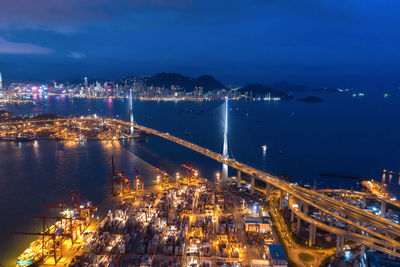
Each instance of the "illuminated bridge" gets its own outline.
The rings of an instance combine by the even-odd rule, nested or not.
[[[283,209],[283,202],[288,199],[288,206],[291,211],[291,222],[294,223],[296,218],[297,225],[296,230],[299,231],[302,220],[309,224],[309,244],[314,246],[317,228],[336,235],[337,247],[336,253],[339,255],[344,253],[344,239],[350,240],[361,245],[362,250],[368,247],[400,258],[400,225],[342,201],[331,198],[319,192],[307,189],[289,182],[283,180],[271,174],[256,169],[241,162],[169,134],[165,132],[161,132],[150,128],[124,121],[113,119],[77,118],[75,119],[65,119],[34,121],[29,121],[30,124],[52,122],[60,122],[70,120],[80,121],[89,120],[96,120],[101,124],[106,124],[110,126],[126,126],[128,130],[132,126],[137,129],[150,134],[155,135],[180,145],[197,152],[237,170],[237,179],[241,180],[241,172],[250,175],[251,179],[251,189],[254,193],[255,180],[263,181],[266,185],[266,197],[269,198],[270,190],[273,187],[280,191],[280,205]],[[309,217],[309,208],[310,206],[319,211],[320,215],[317,219]],[[0,126],[4,125],[17,124],[22,122],[14,123],[1,123]],[[381,203],[386,203],[386,199],[380,199]]]

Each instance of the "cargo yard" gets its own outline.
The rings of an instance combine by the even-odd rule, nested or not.
[[[98,266],[214,266],[218,265],[241,266],[257,265],[262,266],[274,266],[271,261],[270,249],[277,253],[282,253],[283,261],[280,266],[288,265],[284,254],[271,229],[271,223],[268,213],[254,195],[247,194],[242,197],[224,184],[214,183],[200,177],[198,171],[184,164],[188,174],[184,176],[177,173],[173,179],[165,172],[159,170],[160,175],[154,178],[157,185],[148,189],[143,189],[143,180],[138,174],[131,180],[120,173],[112,175],[111,184],[111,197],[100,204],[98,210],[93,208],[92,204],[80,203],[78,210],[68,210],[68,216],[59,220],[47,230],[43,230],[42,235],[21,256],[17,266],[28,266],[29,261],[22,261],[23,256],[27,255],[42,264],[81,266],[93,265]],[[97,211],[89,214],[83,228],[69,226],[63,221],[69,219],[74,222],[82,222],[80,212],[88,209]],[[44,248],[44,239],[55,240]]]
[[[35,121],[33,120],[26,120],[22,123],[15,123],[11,122],[7,123],[3,123],[0,127],[0,141],[32,141],[36,139],[47,139],[84,142],[87,140],[116,140],[146,137],[146,134],[138,130],[132,136],[130,133],[130,128],[126,126],[116,125],[100,120],[93,120],[93,118],[72,119],[59,119]]]
[[[225,190],[223,185],[210,182],[202,178],[198,178],[198,172],[192,168],[188,168],[188,176],[180,178],[179,172],[174,179],[175,183],[168,183],[169,176],[164,172],[157,178],[157,186],[147,190],[137,190],[133,193],[126,193],[122,198],[119,206],[109,211],[96,230],[90,234],[87,240],[83,245],[81,255],[77,255],[71,262],[71,266],[80,266],[90,264],[99,264],[105,266],[112,264],[116,266],[213,266],[220,264],[227,264],[231,266],[247,266],[258,260],[269,266],[269,257],[268,244],[275,243],[275,238],[271,232],[270,221],[262,216],[262,206],[259,211],[251,207],[251,203]]]

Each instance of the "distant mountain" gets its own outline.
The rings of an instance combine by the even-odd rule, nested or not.
[[[202,75],[196,79],[197,86],[202,86],[203,88],[203,90],[210,91],[208,90],[221,89],[226,89],[226,86],[214,78],[213,76],[209,75]]]
[[[248,84],[240,89],[241,94],[242,93],[247,92],[252,92],[252,96],[255,97],[265,97],[268,93],[272,97],[279,97],[284,100],[289,100],[293,97],[292,96],[285,92],[266,85],[260,84]]]
[[[171,85],[178,86],[186,90],[191,91],[200,86],[203,87],[203,92],[211,91],[217,89],[224,89],[227,87],[213,77],[209,75],[205,75],[195,78],[184,76],[180,74],[174,73],[167,73],[163,72],[157,74],[153,76],[146,77],[144,80],[147,86],[151,86],[152,85],[158,87],[171,87]]]
[[[287,92],[300,92],[307,91],[311,90],[311,88],[307,86],[301,85],[296,85],[288,83],[289,82],[281,81],[283,82],[279,82],[272,85],[272,87],[278,90],[284,91]]]

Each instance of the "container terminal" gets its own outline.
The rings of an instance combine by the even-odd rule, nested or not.
[[[315,266],[339,266],[344,263],[359,262],[359,245],[352,242],[344,242],[345,257],[335,257],[335,247],[323,245],[332,243],[332,235],[322,231],[310,239],[307,224],[293,220],[293,216],[287,208],[296,204],[277,190],[272,190],[267,198],[264,189],[256,187],[254,191],[250,190],[251,185],[234,177],[226,180],[220,179],[220,172],[216,173],[215,181],[201,177],[199,172],[190,163],[182,164],[182,170],[173,176],[161,169],[156,169],[157,176],[147,178],[153,179],[155,185],[145,189],[143,180],[137,169],[133,168],[135,175],[131,178],[124,172],[115,171],[113,158],[110,179],[110,196],[96,207],[93,203],[81,197],[77,191],[71,191],[70,200],[57,205],[51,205],[46,208],[59,210],[59,216],[42,216],[33,218],[42,220],[43,230],[36,233],[13,233],[19,235],[32,235],[37,237],[17,259],[16,266],[220,266],[309,266],[310,262]],[[383,211],[377,204],[383,190],[377,182],[365,182],[369,192],[361,192],[338,189],[315,189],[323,194],[380,215]],[[393,206],[384,214],[388,219],[397,222],[398,218],[393,207],[394,203],[388,199],[387,203]],[[322,216],[314,209],[310,208],[308,212],[314,220]],[[366,254],[368,262],[374,262],[377,254],[369,251]],[[389,259],[382,259],[391,263],[396,262]],[[338,221],[333,221],[342,229]]]
[[[219,173],[215,182],[200,177],[200,173],[189,164],[182,164],[183,174],[177,173],[173,178],[163,170],[157,169],[159,174],[154,179],[156,185],[150,188],[144,188],[143,179],[136,169],[134,179],[129,178],[123,173],[117,173],[114,169],[110,179],[110,197],[104,200],[97,208],[89,201],[80,200],[78,195],[71,193],[71,203],[51,206],[60,210],[60,216],[50,217],[43,216],[43,231],[39,233],[14,233],[18,234],[30,234],[38,236],[17,260],[17,266],[30,266],[34,264],[43,266],[218,266],[287,266],[288,263],[282,247],[277,241],[267,209],[261,201],[261,193],[240,196],[240,192],[236,192],[228,185],[219,181]],[[47,225],[51,220],[56,222],[49,227]]]
[[[88,140],[134,140],[137,142],[144,141],[149,135],[143,131],[137,130],[133,133],[129,126],[117,126],[111,125],[104,121],[100,120],[91,120],[97,118],[96,114],[86,120],[82,118],[67,118],[59,117],[55,120],[47,120],[45,119],[37,121],[33,120],[27,120],[23,123],[5,122],[0,124],[0,141],[12,141],[19,142],[39,140],[51,140],[75,142],[85,142]]]

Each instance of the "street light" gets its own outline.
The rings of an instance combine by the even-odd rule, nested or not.
[[[178,171],[176,174],[176,185],[178,188],[179,185],[180,175]]]
[[[216,174],[217,182],[219,182],[220,177],[220,173],[218,171]]]

